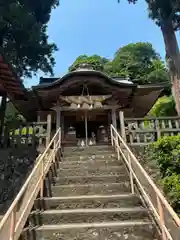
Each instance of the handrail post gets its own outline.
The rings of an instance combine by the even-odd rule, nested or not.
[[[61,147],[61,129],[59,129],[58,139],[59,137],[58,141],[59,139],[59,150]]]
[[[15,209],[14,208],[11,214],[11,218],[10,229],[10,239],[8,240],[14,240],[14,234],[15,236],[14,232],[15,234],[15,229],[16,215]]]
[[[156,194],[157,202],[158,211],[160,218],[161,230],[162,236],[162,240],[168,240],[167,237],[166,232],[165,234],[164,224],[165,226],[164,218],[164,214],[161,201],[160,200],[158,196]]]
[[[52,158],[53,156],[53,163],[55,163],[55,158],[56,158],[55,154],[57,146],[56,147],[57,141],[56,137],[54,140],[53,147],[53,152],[54,150],[53,154]]]
[[[110,130],[111,138],[111,144],[113,147],[113,131],[112,126],[110,126]]]
[[[56,137],[53,143],[53,148],[55,151],[56,147],[57,140]]]
[[[130,157],[129,153],[126,154],[128,154],[127,158],[128,158],[129,165],[129,169],[130,173],[129,171],[130,181],[131,189],[131,193],[134,194],[135,190],[134,189],[134,185],[133,176],[132,169],[131,156]]]
[[[117,134],[116,135],[116,145],[117,157],[119,161],[120,157],[119,148],[120,147],[119,144],[119,140]]]
[[[44,190],[44,162],[42,159],[41,173],[41,180],[40,193],[40,198],[43,198]]]

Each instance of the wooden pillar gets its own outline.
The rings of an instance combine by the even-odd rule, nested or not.
[[[111,121],[111,112],[109,109],[107,112],[108,117],[107,115],[108,119],[108,138],[110,141],[111,137],[110,131]]]
[[[112,124],[115,128],[116,129],[117,129],[117,125],[116,116],[116,109],[113,108],[111,113],[112,115]]]
[[[122,111],[119,112],[120,127],[121,137],[122,137],[125,142],[126,140],[126,136],[125,127],[124,116],[124,112]]]
[[[41,120],[40,111],[37,111],[37,122],[40,122]]]
[[[56,109],[56,132],[61,126],[61,113],[60,109]]]
[[[47,119],[47,129],[46,144],[46,148],[50,142],[51,138],[51,126],[52,118],[51,114],[52,113],[48,114]]]
[[[86,148],[88,145],[88,132],[87,119],[87,111],[85,111],[85,130],[86,144]]]
[[[63,140],[64,138],[64,113],[65,112],[61,111],[61,115],[60,118],[61,116],[60,122],[61,120],[61,135]]]
[[[1,144],[2,137],[4,126],[5,115],[6,111],[7,99],[7,94],[5,93],[2,97],[1,101],[0,114],[0,142]]]

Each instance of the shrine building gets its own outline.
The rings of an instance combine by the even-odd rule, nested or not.
[[[164,84],[158,85],[138,85],[133,83],[132,81],[116,77],[110,77],[102,72],[82,67],[59,78],[40,78],[40,81],[38,85],[32,87],[32,89],[27,92],[26,96],[29,100],[25,101],[19,100],[14,101],[16,107],[24,113],[28,119],[39,122],[47,120],[47,116],[50,116],[52,136],[60,126],[62,131],[62,143],[76,144],[83,139],[86,145],[107,142],[109,137],[109,129],[111,122],[118,130],[120,127],[120,118],[122,114],[126,117],[132,117],[136,118],[145,116],[149,111],[158,98],[162,95],[165,86]]]

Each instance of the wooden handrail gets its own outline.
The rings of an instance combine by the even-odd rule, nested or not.
[[[142,166],[139,162],[126,143],[117,131],[113,125],[111,125],[111,139],[112,145],[114,140],[115,142],[115,143],[124,157],[125,157],[125,154],[123,153],[122,146],[120,146],[119,142],[115,140],[118,138],[123,146],[123,147],[127,152],[128,156],[130,156],[131,160],[135,163],[145,178],[148,182],[148,183],[152,188],[156,195],[158,199],[164,206],[171,216],[173,220],[179,228],[180,226],[180,219],[168,202],[161,192],[157,187],[153,181]],[[141,185],[143,187],[140,180],[133,170],[130,168],[129,167],[129,171],[133,171],[133,175],[134,174]],[[113,136],[113,131],[115,134],[115,136]],[[165,230],[168,231],[168,229]],[[145,192],[145,189],[144,190]]]
[[[49,151],[51,146],[54,144],[55,148],[61,146],[61,142],[60,144],[61,138],[61,129],[59,128],[50,142],[43,153],[43,154],[38,155],[36,163],[32,171],[28,177],[24,184],[19,192],[8,210],[4,216],[0,223],[0,239],[1,237],[1,232],[3,228],[8,221],[12,214],[14,220],[14,214],[16,211],[17,206],[23,196],[23,195],[26,191],[26,190],[29,185],[29,184],[36,172],[36,171],[40,165],[41,164],[43,164],[43,161],[46,156],[47,152]],[[9,226],[9,229],[6,229],[11,231],[12,229],[10,228],[13,228],[13,231],[17,230],[16,225],[16,223],[12,223],[15,225],[13,226]],[[43,174],[43,179],[40,178],[42,178],[41,174],[40,176],[38,176],[37,182],[39,183],[40,179],[41,180],[43,181],[45,177]],[[19,239],[14,237],[15,233],[13,233],[13,240],[16,240]],[[9,238],[9,236],[5,239],[10,240],[11,240],[11,236]],[[47,162],[48,164],[51,160],[52,161],[50,157]],[[26,209],[25,208],[21,215],[25,212]],[[58,138],[57,143],[56,140],[57,136]],[[55,151],[58,149],[52,149]],[[20,220],[22,216],[19,216]],[[37,185],[36,188],[38,187],[38,183]],[[30,193],[29,193],[30,195],[32,194]],[[26,207],[28,207],[27,205]],[[11,235],[11,233],[9,234]],[[34,189],[33,190],[34,192]]]
[[[175,120],[180,119],[180,116],[175,116],[171,117],[151,117],[137,118],[124,118],[125,121],[141,121],[156,120]]]

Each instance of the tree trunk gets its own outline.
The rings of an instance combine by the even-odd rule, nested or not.
[[[169,67],[171,75],[172,91],[176,104],[176,109],[179,116],[180,114],[180,54],[178,44],[176,37],[175,32],[173,28],[172,22],[168,21],[170,22],[164,22],[161,26],[161,28],[164,39],[166,50],[166,54]]]

